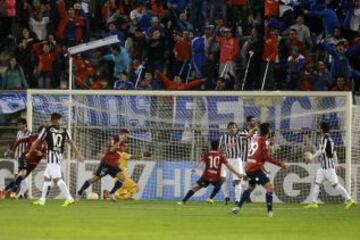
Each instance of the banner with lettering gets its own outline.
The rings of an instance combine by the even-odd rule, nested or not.
[[[195,162],[189,161],[130,161],[127,175],[134,179],[139,186],[140,190],[136,195],[136,199],[153,200],[180,200],[199,178],[201,173],[192,174],[191,169],[195,166]],[[293,164],[287,169],[281,169],[269,163],[266,167],[269,172],[269,177],[274,184],[274,201],[288,203],[306,203],[311,201],[311,192],[313,181],[316,171],[319,166],[316,164]],[[72,162],[69,188],[73,194],[80,188],[84,181],[91,177],[100,161],[88,161],[84,164],[77,164]],[[15,168],[13,160],[3,160],[0,160],[0,187],[1,189],[14,177],[13,172]],[[325,182],[319,195],[320,201],[328,203],[341,203],[343,200],[329,183]],[[43,163],[34,171],[32,179],[32,197],[38,197],[41,192],[43,181],[43,175],[46,164]],[[355,200],[360,200],[360,184],[359,180],[360,164],[353,164],[352,187],[352,195]],[[86,193],[96,192],[101,196],[103,190],[112,188],[113,184],[113,179],[108,176],[100,180],[97,186],[93,186],[88,189]],[[258,186],[251,196],[252,201],[259,202],[265,202],[265,193],[262,187]],[[194,195],[193,200],[205,200],[211,192],[213,187],[209,187],[200,191]],[[62,198],[61,193],[55,188],[50,195],[54,198]],[[343,180],[345,176],[345,170],[343,167],[339,175],[340,184],[344,184]],[[215,199],[220,201],[224,199],[224,192],[219,192]],[[230,192],[234,192],[231,181],[228,181]]]

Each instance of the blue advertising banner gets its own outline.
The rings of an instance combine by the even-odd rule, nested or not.
[[[326,121],[330,123],[333,131],[332,136],[337,145],[343,144],[343,133],[345,122],[344,112],[345,98],[327,97],[318,98],[310,97],[247,98],[237,97],[201,97],[200,100],[193,97],[178,97],[174,98],[172,118],[166,120],[172,121],[174,129],[171,139],[175,141],[186,141],[191,140],[192,134],[188,130],[192,128],[194,123],[200,128],[202,136],[206,139],[217,139],[230,121],[235,121],[243,128],[246,116],[253,115],[261,121],[265,120],[270,122],[272,129],[277,129],[278,137],[287,142],[294,142],[301,141],[301,133],[310,130],[315,130],[319,121]],[[149,127],[155,119],[162,120],[158,118],[157,112],[151,110],[152,102],[157,99],[146,96],[94,96],[74,97],[72,105],[73,121],[81,122],[85,125],[94,126],[122,126],[134,129],[146,129],[134,131],[133,136],[138,138],[151,140]],[[33,100],[33,111],[46,117],[55,111],[62,113],[68,122],[68,113],[69,99],[67,95],[53,96],[34,95]],[[0,114],[6,114],[26,109],[26,93],[4,92],[0,94]]]
[[[0,114],[9,114],[17,112],[26,109],[26,93],[22,92],[1,92],[0,95]]]

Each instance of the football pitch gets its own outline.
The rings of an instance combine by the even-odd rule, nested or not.
[[[0,240],[34,239],[38,240],[47,239],[82,239],[86,240],[97,239],[118,239],[130,240],[137,239],[172,240],[183,239],[218,240],[245,239],[256,240],[285,239],[290,240],[319,239],[360,239],[360,208],[356,207],[349,210],[344,209],[344,205],[321,205],[319,209],[303,209],[301,205],[274,204],[274,217],[268,218],[266,214],[264,204],[247,204],[237,216],[231,213],[232,204],[226,206],[221,202],[217,202],[213,205],[209,205],[203,202],[190,202],[183,206],[177,206],[176,202],[160,201],[121,201],[114,203],[109,201],[93,200],[87,200],[81,201],[69,207],[60,207],[63,201],[49,200],[44,207],[32,206],[31,201],[21,200],[1,200],[0,205]]]

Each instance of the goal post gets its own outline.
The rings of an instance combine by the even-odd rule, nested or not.
[[[210,141],[216,139],[226,131],[226,126],[229,121],[235,121],[242,129],[247,115],[253,115],[260,121],[269,121],[275,135],[274,142],[270,147],[273,157],[290,163],[291,167],[285,171],[266,164],[271,179],[274,181],[275,202],[304,203],[310,200],[311,185],[319,163],[304,164],[302,160],[303,140],[304,132],[311,137],[310,143],[317,145],[317,126],[322,121],[328,121],[332,129],[331,133],[338,153],[339,163],[344,169],[340,174],[341,181],[354,196],[359,193],[358,187],[352,188],[352,138],[352,124],[357,121],[352,116],[352,94],[348,92],[249,92],[230,91],[226,92],[202,91],[139,91],[97,90],[27,90],[28,99],[27,114],[29,127],[35,129],[41,124],[48,124],[47,120],[51,113],[57,111],[63,115],[65,123],[81,152],[85,154],[85,164],[77,163],[73,155],[65,155],[67,166],[64,174],[73,194],[85,179],[89,178],[99,162],[99,158],[108,140],[125,127],[130,130],[130,138],[127,148],[130,153],[136,154],[149,150],[153,153],[151,158],[137,161],[129,161],[127,173],[138,185],[140,190],[134,197],[138,199],[157,199],[174,200],[182,197],[199,176],[191,174],[191,169],[204,151],[208,148]],[[325,183],[320,194],[321,202],[337,202],[341,200],[329,184]],[[89,190],[102,194],[103,189],[109,189],[112,184],[111,178],[106,178]],[[39,194],[38,187],[41,181],[40,173],[44,169],[40,167],[34,174],[32,192],[35,198]],[[261,188],[253,194],[254,201],[264,201]],[[194,199],[203,200],[207,195],[205,190],[195,195]],[[221,199],[223,195],[220,193],[217,199]]]

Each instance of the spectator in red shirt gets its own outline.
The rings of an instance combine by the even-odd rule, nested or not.
[[[236,80],[237,79],[236,74],[236,62],[240,49],[238,41],[233,37],[232,36],[231,30],[229,28],[225,28],[224,31],[224,37],[219,38],[220,57],[219,62],[220,66],[219,69],[219,73],[220,77],[223,77],[228,76],[232,77]]]
[[[78,43],[82,42],[83,32],[82,33],[82,28],[84,25],[84,20],[82,16],[78,15],[76,15],[74,8],[69,8],[67,12],[66,12],[65,8],[65,4],[63,0],[60,0],[60,1],[58,5],[58,10],[60,17],[60,21],[57,30],[57,36],[61,39],[65,39],[66,41],[66,46],[69,47],[77,44]]]
[[[164,7],[160,2],[160,1],[155,0],[151,0],[151,9],[153,14],[160,17],[163,17],[165,13],[164,8]]]
[[[261,72],[262,72],[263,79],[265,74],[266,74],[265,81],[265,89],[270,90],[274,89],[275,80],[274,79],[274,66],[277,60],[278,56],[278,31],[275,29],[271,29],[268,34],[265,35],[264,45],[262,57],[262,68]],[[267,72],[266,70],[267,67]]]
[[[57,45],[50,47],[50,43],[47,42],[49,41],[42,41],[44,42],[39,42],[33,45],[34,52],[35,52],[38,58],[38,71],[39,75],[38,82],[38,87],[41,88],[47,88],[47,89],[51,88],[52,84],[53,76],[53,63],[61,52],[62,51],[61,47]]]
[[[181,80],[180,76],[175,76],[173,81],[169,79],[166,75],[159,71],[156,71],[159,77],[159,80],[165,85],[167,89],[172,90],[190,90],[195,88],[199,86],[205,82],[205,79],[200,79],[194,80],[190,82],[186,83],[182,83]]]
[[[265,0],[265,9],[264,16],[267,17],[278,17],[279,15],[279,0]]]
[[[181,63],[190,59],[191,55],[191,42],[190,35],[188,31],[184,31],[182,35],[175,43],[173,50],[174,55],[176,60]]]
[[[174,74],[179,74],[182,76],[187,73],[187,69],[188,61],[190,60],[191,56],[192,49],[191,48],[191,42],[190,35],[188,31],[184,31],[182,35],[183,36],[178,37],[174,45],[173,49],[173,53],[175,58],[174,67]]]
[[[89,81],[90,79],[94,74],[94,68],[90,62],[85,59],[79,54],[74,60],[73,63],[75,67],[75,83],[78,88],[82,89],[86,89],[90,87],[89,85],[90,85]]]

